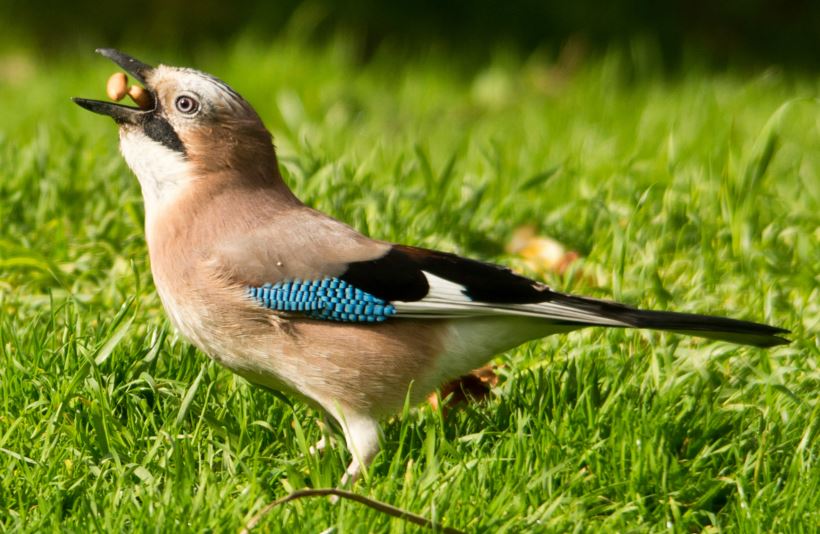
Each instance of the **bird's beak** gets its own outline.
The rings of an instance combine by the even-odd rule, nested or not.
[[[147,83],[147,79],[154,68],[118,50],[109,48],[96,49],[96,52],[112,60],[138,81],[143,84],[151,96],[153,104],[150,109],[145,109],[107,102],[82,98],[71,98],[76,104],[92,112],[112,117],[119,124],[125,123],[136,124],[142,122],[146,116],[154,111],[156,106],[156,96]]]

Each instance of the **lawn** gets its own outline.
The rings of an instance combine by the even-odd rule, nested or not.
[[[820,79],[815,75],[770,69],[714,71],[692,60],[676,74],[663,75],[646,43],[589,58],[568,53],[559,61],[499,51],[485,64],[466,63],[439,50],[408,57],[385,48],[363,63],[354,42],[340,38],[318,50],[291,38],[267,43],[248,39],[186,57],[156,49],[125,49],[144,61],[189,65],[220,76],[253,103],[274,135],[286,180],[303,200],[374,237],[451,251],[512,266],[561,289],[651,308],[719,314],[774,324],[792,330],[792,344],[764,350],[653,332],[593,329],[531,343],[498,357],[500,383],[487,401],[443,414],[424,405],[384,424],[383,451],[354,490],[468,532],[577,531],[815,531],[820,523],[820,371],[818,367],[820,312]],[[317,457],[305,454],[322,433],[310,408],[284,402],[216,365],[174,334],[153,289],[142,228],[143,213],[139,186],[119,155],[114,123],[72,105],[69,96],[103,98],[105,80],[115,67],[88,48],[42,60],[25,51],[0,53],[0,460],[0,531],[77,531],[236,532],[268,502],[298,488],[333,486],[350,458],[341,444]],[[351,502],[313,498],[275,508],[257,531],[411,532],[420,530]],[[528,224],[583,256],[567,273],[539,272],[506,248],[515,230]]]

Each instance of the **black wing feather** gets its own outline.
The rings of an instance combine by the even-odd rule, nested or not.
[[[415,247],[394,245],[385,256],[372,260],[352,263],[340,278],[386,301],[401,301],[410,302],[422,300],[428,294],[429,286],[424,271],[464,287],[464,294],[471,300],[495,304],[527,304],[549,301],[555,294],[546,285],[516,274],[506,267],[465,258],[453,254]]]

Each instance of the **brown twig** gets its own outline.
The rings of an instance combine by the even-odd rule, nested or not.
[[[258,524],[260,520],[274,508],[280,505],[299,498],[330,495],[355,501],[388,515],[448,534],[464,534],[463,532],[451,527],[444,527],[426,518],[386,503],[363,496],[352,492],[335,488],[308,488],[294,491],[288,495],[270,503],[250,519],[240,534],[248,534]]]

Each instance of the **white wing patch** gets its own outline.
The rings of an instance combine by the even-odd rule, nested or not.
[[[592,313],[586,310],[555,302],[547,302],[524,304],[508,304],[490,303],[472,300],[465,293],[465,286],[449,281],[425,271],[422,271],[426,278],[429,286],[428,294],[421,301],[391,301],[397,312],[397,317],[414,318],[457,318],[461,317],[503,315],[536,317],[550,320],[579,322],[589,324],[615,326],[631,326],[626,323]]]

